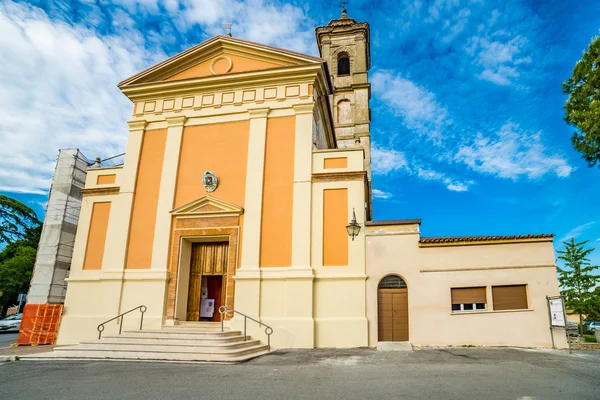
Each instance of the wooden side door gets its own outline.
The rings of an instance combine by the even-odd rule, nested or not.
[[[408,296],[407,289],[378,289],[378,341],[408,341]]]
[[[393,300],[392,293],[385,289],[378,289],[378,341],[393,341]]]
[[[409,336],[408,333],[408,296],[407,289],[394,289],[396,293],[392,293],[393,315],[393,341],[408,341]]]

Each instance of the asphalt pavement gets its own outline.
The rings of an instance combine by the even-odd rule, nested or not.
[[[580,351],[570,355],[564,351],[475,348],[446,348],[422,350],[404,353],[380,352],[371,349],[278,351],[244,364],[234,365],[94,361],[19,361],[0,364],[0,394],[7,399],[220,399],[419,399],[575,399],[579,400],[600,399],[600,352]]]
[[[3,348],[8,347],[12,344],[17,342],[18,332],[10,333],[6,332],[2,332],[1,334],[0,332],[0,348]]]

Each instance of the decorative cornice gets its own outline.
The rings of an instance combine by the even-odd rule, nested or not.
[[[133,120],[129,121],[126,122],[129,126],[129,130],[130,132],[135,131],[144,130],[147,124],[147,120]]]
[[[400,225],[412,225],[416,224],[420,225],[421,223],[421,219],[405,219],[403,220],[389,220],[369,221],[365,221],[365,225],[368,226],[379,226]]]
[[[249,118],[251,119],[258,118],[267,118],[270,108],[268,107],[261,107],[263,108],[258,108],[248,109]]]
[[[310,103],[298,104],[292,106],[296,115],[308,114],[312,114],[314,109],[315,104],[311,101]]]
[[[168,128],[176,127],[180,127],[184,125],[187,118],[185,115],[178,115],[180,116],[168,117],[167,116],[166,120]]]
[[[319,173],[312,173],[312,182],[324,182],[347,181],[365,181],[367,176],[366,171],[350,171],[346,172],[341,172]]]
[[[177,218],[208,217],[238,216],[244,212],[244,209],[240,207],[209,195],[206,195],[198,199],[174,209],[170,213]],[[205,210],[202,208],[208,208]]]
[[[288,82],[296,84],[301,81],[313,82],[322,70],[323,66],[319,64],[309,64],[293,67],[284,67],[258,71],[235,73],[197,78],[129,85],[122,88],[122,92],[133,101],[139,101],[147,99],[159,99],[164,97],[215,91],[242,89],[255,86],[263,87],[269,85],[284,84]]]
[[[120,190],[120,186],[115,186],[111,187],[91,188],[85,189],[81,189],[80,191],[83,197],[84,196],[93,196],[114,195],[119,194]]]

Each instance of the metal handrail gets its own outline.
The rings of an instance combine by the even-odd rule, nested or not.
[[[136,307],[106,321],[98,325],[97,329],[99,333],[98,339],[100,340],[103,332],[105,328],[104,326],[105,324],[114,320],[120,318],[129,313],[138,309],[140,309],[141,315],[140,326],[140,330],[142,330],[144,313],[147,311],[147,307],[145,305],[141,305]],[[119,325],[119,334],[123,333],[122,332],[123,321],[122,319]]]
[[[219,311],[221,315],[221,325],[222,333],[224,330],[224,315],[228,310],[241,315],[244,317],[244,341],[248,340],[247,339],[246,329],[247,322],[247,318],[259,324],[260,327],[265,326],[265,332],[268,338],[268,351],[270,351],[270,337],[273,332],[273,328],[255,319],[232,308],[224,305],[219,307]]]

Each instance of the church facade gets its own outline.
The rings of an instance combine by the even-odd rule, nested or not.
[[[344,16],[315,31],[321,58],[218,35],[118,84],[133,105],[124,165],[116,167],[93,167],[88,170],[57,344],[70,344],[97,337],[97,324],[140,305],[145,305],[144,327],[153,328],[197,321],[221,322],[220,306],[230,307],[274,327],[271,344],[276,348],[352,347],[374,346],[383,341],[409,342],[418,346],[453,345],[507,345],[550,348],[551,343],[546,296],[559,294],[551,235],[430,238],[420,236],[420,220],[373,221],[371,216],[370,91],[368,72],[370,67],[369,26]],[[238,328],[242,321],[227,311],[224,324]],[[264,340],[264,329],[249,323],[249,334]],[[139,322],[132,318],[124,326],[136,327]],[[567,345],[556,334],[558,347]]]

